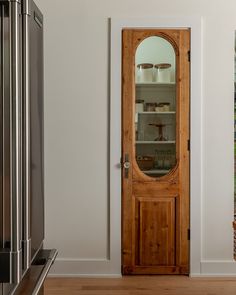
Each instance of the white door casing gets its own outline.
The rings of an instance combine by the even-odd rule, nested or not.
[[[201,274],[201,227],[202,171],[202,21],[200,17],[157,17],[156,19],[144,18],[131,18],[127,19],[115,18],[111,18],[111,76],[110,117],[110,234],[110,258],[113,269],[120,273],[121,265],[121,172],[120,168],[121,146],[121,73],[122,44],[121,40],[123,28],[190,28],[191,32],[191,70],[190,109],[190,144],[191,148],[190,153],[190,226],[191,230],[190,251],[190,275],[196,276]]]

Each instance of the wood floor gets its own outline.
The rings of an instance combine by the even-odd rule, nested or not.
[[[49,278],[45,283],[45,295],[75,295],[79,294],[84,295],[153,295],[229,295],[236,295],[236,278],[206,278],[202,279],[196,278],[190,278],[186,276],[134,276],[132,277],[98,279],[78,278]]]

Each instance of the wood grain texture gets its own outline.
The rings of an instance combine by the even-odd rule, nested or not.
[[[236,285],[236,278],[208,278],[202,279],[196,278],[192,279],[186,276],[127,276],[120,278],[99,279],[77,278],[51,278],[46,280],[45,285],[45,290],[44,295],[113,295],[155,295],[159,294],[164,295],[221,295],[235,295]]]
[[[189,129],[189,77],[190,65],[188,59],[188,53],[190,45],[190,31],[186,29],[124,29],[122,33],[122,153],[123,160],[127,154],[131,163],[127,179],[123,170],[122,175],[122,264],[123,274],[180,274],[189,272],[189,243],[188,239],[189,219],[189,153],[188,149]],[[138,46],[144,39],[152,36],[158,36],[164,38],[172,44],[176,55],[176,153],[177,163],[175,168],[165,176],[158,178],[151,177],[143,173],[139,168],[136,161],[135,142],[135,126],[134,122],[135,112],[135,53]],[[160,198],[172,199],[170,207],[156,206]],[[137,205],[138,200],[153,197],[152,201],[142,200],[142,204]],[[164,230],[164,223],[168,229],[165,236],[160,233]]]
[[[139,202],[139,210],[140,214],[139,219],[140,222],[139,227],[139,235],[140,255],[139,264],[143,266],[159,265],[166,266],[171,265],[175,265],[175,202],[174,198],[159,198],[155,199],[152,199]]]

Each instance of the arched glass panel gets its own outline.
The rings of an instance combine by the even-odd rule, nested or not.
[[[169,173],[176,165],[176,73],[176,55],[172,44],[162,37],[153,36],[147,38],[140,43],[136,51],[135,62],[135,76],[136,88],[135,111],[136,150],[136,160],[139,167],[142,172],[151,177],[160,177]]]

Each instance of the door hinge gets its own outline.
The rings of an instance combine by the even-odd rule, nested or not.
[[[189,152],[190,150],[190,139],[188,139],[187,144],[187,148]]]
[[[189,241],[190,239],[190,229],[188,229],[187,233],[187,237]]]
[[[189,49],[188,51],[188,60],[190,63],[191,59],[191,54]]]

